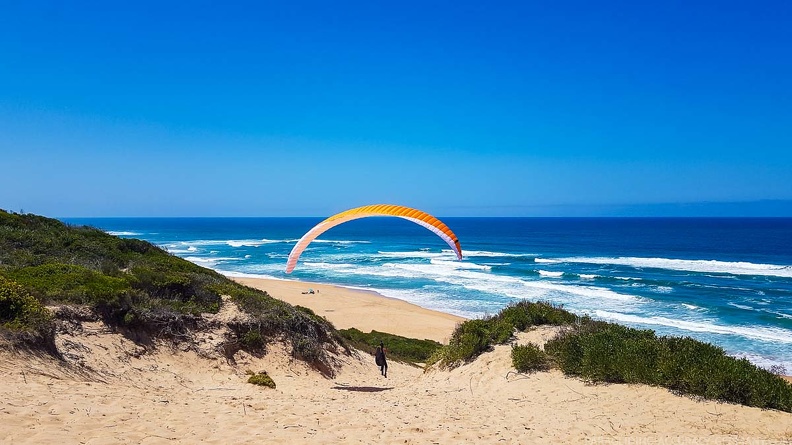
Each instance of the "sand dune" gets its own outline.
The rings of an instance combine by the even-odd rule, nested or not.
[[[335,379],[327,379],[300,362],[293,361],[276,345],[261,359],[239,351],[234,365],[211,353],[223,332],[207,333],[199,348],[187,351],[162,347],[148,352],[97,323],[85,323],[81,330],[61,335],[57,342],[75,366],[67,369],[45,357],[0,353],[0,443],[168,444],[173,443],[411,443],[744,443],[753,439],[762,443],[789,443],[792,439],[792,414],[678,397],[662,389],[636,385],[588,385],[556,371],[527,375],[512,372],[509,346],[499,346],[472,363],[451,371],[424,370],[391,362],[388,379],[381,377],[370,355],[338,356],[341,366]],[[321,288],[313,309],[343,328],[344,302],[353,296],[342,289]],[[302,292],[307,284],[257,282],[275,297]],[[266,370],[278,385],[275,390],[247,384],[245,370]],[[417,328],[425,336],[447,337],[457,320],[438,315],[436,329]],[[377,319],[392,309],[390,300],[366,308],[364,321],[387,331]],[[520,334],[518,341],[541,344],[553,335],[551,327]],[[415,335],[393,328],[394,334]],[[432,319],[433,315],[420,309],[419,313]],[[344,297],[334,301],[333,291]]]

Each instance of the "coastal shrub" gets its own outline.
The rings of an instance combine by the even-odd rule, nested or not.
[[[532,302],[523,300],[508,306],[499,312],[494,318],[506,321],[519,331],[524,331],[528,328],[533,326],[548,325],[566,325],[574,322],[579,318],[574,314],[565,310],[561,306],[545,301]]]
[[[338,331],[340,335],[351,343],[355,348],[371,354],[375,352],[376,348],[381,342],[385,345],[388,352],[388,358],[395,360],[414,364],[426,362],[436,350],[438,350],[442,345],[435,341],[427,339],[422,340],[400,336],[373,330],[369,333],[365,333],[355,328],[343,329]]]
[[[27,292],[22,286],[0,275],[0,337],[4,338],[14,344],[29,347],[38,347],[52,352],[56,351],[54,340],[55,331],[52,316],[48,310],[34,297]]]
[[[457,326],[448,345],[443,347],[434,353],[427,363],[431,365],[437,364],[443,367],[452,367],[476,358],[480,354],[490,349],[493,345],[506,343],[512,339],[515,331],[523,331],[534,326],[547,325],[562,325],[576,322],[578,317],[559,306],[546,301],[532,302],[524,300],[507,306],[494,316],[482,319],[465,321]]]
[[[242,310],[250,315],[249,320],[231,326],[243,348],[254,348],[270,340],[281,340],[291,345],[293,356],[303,359],[322,369],[329,369],[325,350],[335,348],[345,342],[326,319],[270,297],[267,293],[241,285],[216,272],[177,257],[146,241],[113,236],[95,228],[69,225],[56,220],[29,214],[17,214],[0,210],[0,274],[15,280],[28,292],[46,302],[61,304],[86,304],[107,323],[118,326],[120,331],[134,340],[159,337],[187,340],[198,326],[201,313],[220,311],[223,295],[228,295]]]
[[[512,363],[515,369],[520,372],[526,372],[543,371],[550,368],[550,362],[549,358],[545,352],[537,346],[531,343],[524,345],[513,345],[511,353]]]
[[[117,278],[100,273],[75,264],[49,263],[36,266],[24,267],[7,272],[7,275],[26,287],[43,301],[66,302],[80,304],[104,304],[116,300],[122,295],[131,289],[129,282],[122,278]]]
[[[545,344],[545,350],[567,375],[577,376],[593,382],[626,383],[641,383],[665,387],[681,394],[686,394],[762,408],[769,408],[792,412],[792,386],[779,377],[750,363],[749,361],[728,356],[722,348],[686,337],[657,337],[653,331],[635,329],[615,324],[586,319]]]
[[[11,331],[37,331],[50,323],[52,318],[49,312],[36,298],[31,295],[19,284],[0,275],[0,326]]]
[[[245,373],[249,375],[248,382],[249,383],[260,386],[265,386],[274,389],[276,388],[276,385],[272,378],[264,371],[257,373],[253,373],[252,371],[248,371]]]
[[[260,332],[255,330],[250,330],[243,335],[240,339],[240,341],[246,350],[260,350],[265,346],[265,342]]]

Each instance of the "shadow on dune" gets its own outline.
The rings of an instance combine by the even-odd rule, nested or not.
[[[350,386],[336,386],[331,389],[351,391],[364,392],[380,392],[393,389],[392,387],[372,387]]]

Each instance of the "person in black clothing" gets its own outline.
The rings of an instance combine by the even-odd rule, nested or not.
[[[381,342],[379,346],[377,347],[375,355],[375,361],[378,366],[380,366],[381,374],[387,378],[387,368],[388,368],[386,356],[386,351],[382,342]]]

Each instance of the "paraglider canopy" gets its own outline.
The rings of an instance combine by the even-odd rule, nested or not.
[[[309,244],[318,236],[331,228],[343,223],[356,219],[375,216],[391,216],[405,219],[420,225],[432,231],[447,243],[455,253],[458,259],[462,259],[461,247],[458,238],[446,225],[436,218],[422,211],[404,206],[381,204],[354,208],[329,217],[310,229],[297,243],[293,248],[287,260],[286,273],[291,273],[296,265],[298,258]]]

